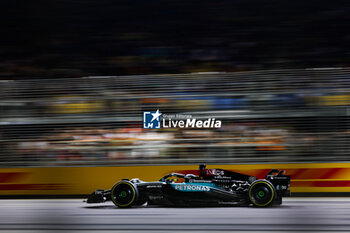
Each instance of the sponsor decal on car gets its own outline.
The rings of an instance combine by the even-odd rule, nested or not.
[[[161,185],[147,185],[146,188],[160,188],[163,186]]]
[[[149,199],[152,200],[160,200],[164,199],[164,196],[149,196]]]
[[[187,192],[195,191],[199,191],[206,192],[210,191],[210,187],[206,184],[207,185],[203,185],[193,184],[195,185],[189,184],[172,184],[172,186],[175,190],[184,191],[189,191]]]

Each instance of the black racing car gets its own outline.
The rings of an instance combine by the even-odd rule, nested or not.
[[[290,177],[285,175],[284,172],[274,169],[267,173],[265,179],[258,179],[255,177],[239,173],[221,169],[206,169],[206,165],[200,165],[197,174],[189,174],[171,173],[165,176],[158,181],[152,182],[144,182],[136,178],[130,180],[124,179],[118,182],[109,190],[97,190],[89,196],[87,203],[99,203],[111,200],[117,206],[123,208],[134,206],[140,206],[145,204],[152,205],[175,206],[230,206],[232,205],[266,207],[272,205],[278,205],[282,204],[282,197],[286,196],[290,196]],[[183,179],[183,182],[177,184],[179,178]]]

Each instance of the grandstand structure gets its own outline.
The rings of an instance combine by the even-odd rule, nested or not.
[[[350,84],[350,68],[313,68],[252,71],[228,73],[224,72],[152,75],[114,76],[104,76],[58,79],[0,80],[0,167],[45,166],[89,166],[129,164],[180,164],[204,162],[209,163],[294,162],[319,161],[347,161],[349,153],[348,141],[350,134],[349,124]],[[154,111],[158,109],[164,114],[187,114],[200,119],[213,118],[222,120],[222,127],[218,129],[165,129],[151,130],[142,128],[142,112],[147,111]]]

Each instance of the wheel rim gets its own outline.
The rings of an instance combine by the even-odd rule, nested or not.
[[[270,184],[265,182],[258,182],[254,184],[253,184],[249,192],[249,196],[251,201],[254,205],[260,206],[264,206],[269,205],[272,201],[274,197],[274,191]]]
[[[126,191],[122,190],[124,191],[120,192],[120,196],[123,198],[125,198],[127,195]]]
[[[122,183],[115,186],[115,187],[112,191],[112,199],[115,204],[119,206],[128,206],[132,204],[132,203],[135,199],[135,191],[131,184],[127,183]]]

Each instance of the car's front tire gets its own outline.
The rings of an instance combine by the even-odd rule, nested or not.
[[[120,181],[113,186],[111,190],[111,199],[113,203],[117,206],[121,208],[126,208],[130,207],[135,203],[137,202],[138,196],[138,191],[135,185],[132,183],[128,181]]]
[[[266,207],[270,206],[273,202],[276,196],[276,192],[274,187],[269,181],[265,180],[256,180],[250,186],[248,195],[249,197],[250,203],[257,207]]]

